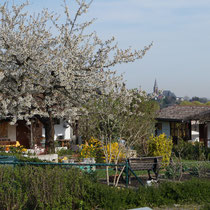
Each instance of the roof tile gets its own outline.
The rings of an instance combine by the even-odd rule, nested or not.
[[[157,119],[160,120],[183,120],[192,116],[198,115],[204,112],[209,111],[210,111],[210,106],[194,106],[178,105],[175,105],[164,108],[159,111]]]

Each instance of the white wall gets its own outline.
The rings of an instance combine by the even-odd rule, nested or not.
[[[56,139],[60,136],[64,136],[64,139],[70,139],[70,126],[67,127],[69,128],[64,127],[64,122],[62,121],[61,120],[59,125],[57,124],[54,126],[55,130],[55,134],[54,138]]]
[[[55,133],[54,138],[55,140],[59,138],[59,136],[64,136],[64,139],[72,139],[72,133],[73,133],[71,128],[68,124],[68,127],[65,127],[64,124],[65,124],[64,121],[60,120],[60,124],[56,124],[54,125]],[[42,132],[42,136],[45,137],[45,129],[43,128]]]
[[[157,122],[162,125],[162,127],[161,125],[162,129],[157,129],[157,136],[159,136],[161,134],[165,133],[167,137],[170,137],[170,122]]]
[[[16,141],[16,125],[12,125],[8,124],[8,138],[12,141]]]
[[[208,122],[207,125],[207,147],[210,148],[210,122]]]
[[[210,122],[208,122],[207,125],[207,139],[210,139]]]
[[[192,139],[191,140],[192,142],[197,141],[199,142],[199,121],[191,121],[191,137]]]

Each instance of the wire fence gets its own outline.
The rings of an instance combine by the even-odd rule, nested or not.
[[[19,166],[21,167],[29,165],[30,166],[57,166],[68,169],[74,167],[78,168],[89,173],[93,172],[97,170],[105,170],[107,167],[113,171],[113,174],[117,174],[115,173],[117,169],[117,168],[121,170],[122,169],[125,176],[125,183],[126,187],[128,187],[129,181],[130,176],[133,175],[138,181],[141,185],[145,185],[144,184],[141,178],[136,173],[129,163],[128,159],[125,162],[116,164],[112,163],[108,164],[109,163],[79,163],[81,162],[75,163],[65,163],[45,162],[23,162],[19,161],[16,157],[12,156],[0,156],[0,165],[9,165],[14,167]],[[185,167],[187,172],[197,173],[199,176],[205,173],[206,173],[210,172],[210,161],[184,161],[180,162],[174,162],[175,166],[177,164],[182,164],[182,167]],[[142,164],[147,164],[147,161]],[[149,165],[152,162],[148,162]]]
[[[10,156],[0,156],[0,165],[7,165],[15,167],[18,166],[22,166],[20,167],[27,166],[57,166],[68,169],[74,167],[78,168],[89,173],[97,170],[97,168],[101,168],[101,167],[105,169],[107,167],[114,168],[112,167],[124,168],[125,178],[125,183],[126,187],[128,187],[129,181],[129,171],[134,174],[137,178],[137,179],[143,186],[143,183],[140,178],[138,178],[136,174],[131,169],[127,160],[123,163],[116,164],[112,163],[109,164],[107,163],[65,163],[46,162],[22,162],[17,160],[16,157]]]

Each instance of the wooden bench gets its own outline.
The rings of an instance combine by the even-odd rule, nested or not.
[[[16,145],[16,141],[11,141],[10,139],[4,138],[0,138],[0,146],[9,146]]]
[[[148,172],[149,180],[153,179],[152,178],[150,172],[153,171],[155,175],[155,179],[157,180],[158,178],[159,172],[161,165],[162,160],[162,156],[158,156],[156,157],[147,157],[133,158],[129,158],[128,160],[129,166],[132,171],[138,171],[147,170]]]

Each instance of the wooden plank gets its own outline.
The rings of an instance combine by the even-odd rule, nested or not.
[[[134,170],[154,170],[152,169],[156,168],[160,167],[160,164],[162,160],[162,157],[160,156],[156,157],[150,157],[134,158],[130,158],[129,161],[130,167]]]
[[[8,138],[8,122],[1,122],[0,125],[0,138]]]
[[[16,141],[0,141],[0,146],[5,146],[16,145]]]

